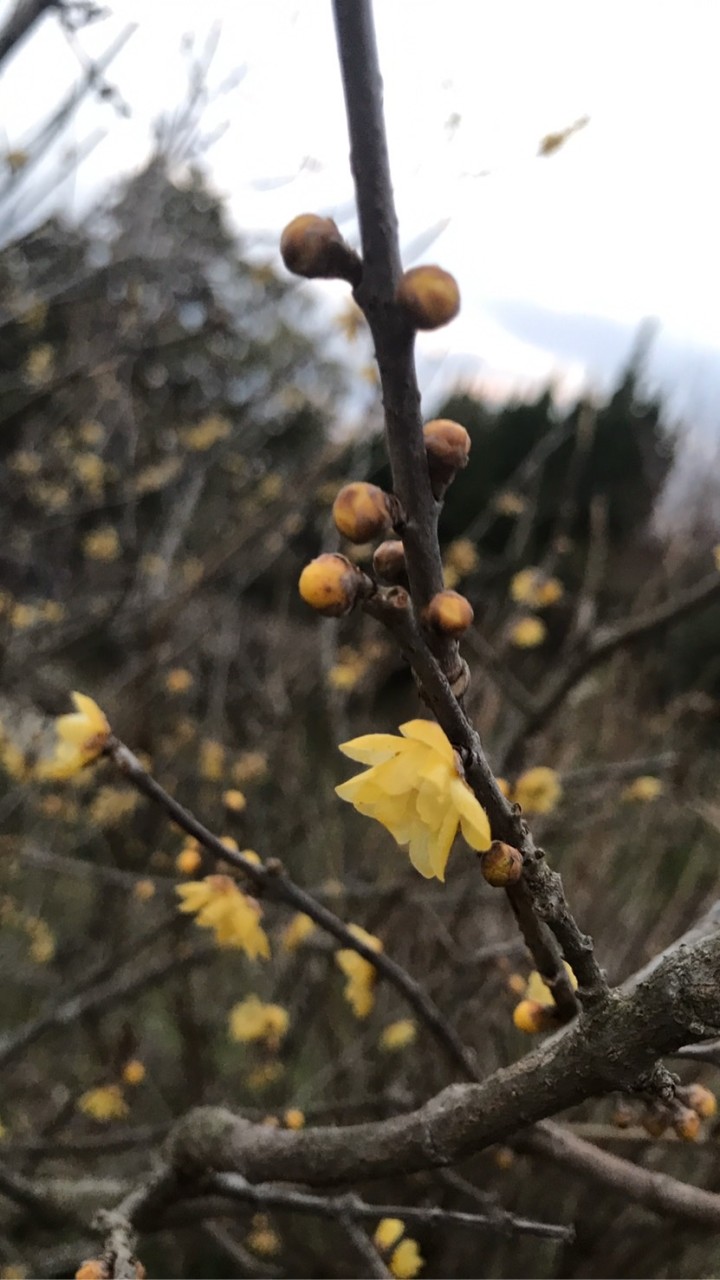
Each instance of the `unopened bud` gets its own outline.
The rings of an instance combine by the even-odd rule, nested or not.
[[[389,583],[405,583],[407,571],[406,565],[404,547],[401,540],[388,540],[383,542],[376,548],[373,558],[373,567],[378,577]]]
[[[423,611],[422,617],[425,624],[438,633],[455,637],[462,635],[472,624],[474,613],[469,601],[465,597],[453,590],[443,590],[435,595]]]
[[[513,1011],[513,1022],[518,1029],[528,1034],[536,1034],[554,1029],[558,1026],[557,1018],[553,1007],[541,1004],[537,1001],[527,999],[520,1002]]]
[[[280,249],[285,266],[294,274],[309,278],[342,278],[355,285],[359,283],[362,272],[361,260],[344,240],[335,222],[331,219],[312,214],[304,214],[296,217],[286,226],[281,236]]]
[[[353,543],[360,544],[366,543],[381,535],[388,528],[389,518],[387,496],[378,486],[365,482],[351,482],[343,487],[336,496],[333,506],[333,518],[338,531]]]
[[[468,465],[471,441],[467,430],[460,424],[448,419],[436,419],[424,424],[423,433],[433,493],[437,499],[441,498],[458,471]]]
[[[644,1130],[651,1136],[655,1138],[660,1138],[665,1132],[669,1126],[672,1118],[669,1112],[663,1108],[654,1108],[645,1112],[640,1118],[640,1122]]]
[[[488,883],[494,887],[503,887],[517,883],[522,874],[523,864],[522,855],[518,849],[500,841],[493,841],[489,849],[482,853],[480,860],[482,874]]]
[[[714,1117],[717,1111],[717,1099],[714,1093],[699,1083],[693,1083],[682,1091],[689,1107],[703,1119],[708,1119]]]
[[[82,1262],[75,1274],[75,1280],[108,1280],[111,1274],[110,1269],[106,1262],[102,1259],[96,1258],[91,1258]]]
[[[408,270],[403,276],[398,287],[397,298],[414,327],[421,330],[433,330],[450,322],[458,313],[460,306],[460,292],[456,281],[450,273],[435,265],[426,265]]]
[[[325,616],[340,617],[350,612],[357,599],[363,580],[363,574],[345,557],[336,553],[325,553],[310,562],[302,571],[299,581],[300,594],[306,603]]]
[[[701,1123],[700,1117],[694,1109],[684,1107],[680,1107],[673,1120],[673,1128],[676,1134],[682,1141],[691,1142],[696,1141],[700,1133]]]

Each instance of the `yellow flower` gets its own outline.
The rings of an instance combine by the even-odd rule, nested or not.
[[[124,1118],[128,1113],[129,1109],[118,1084],[111,1084],[92,1089],[83,1094],[78,1101],[78,1108],[85,1114],[99,1121],[107,1121]]]
[[[194,881],[176,887],[176,892],[184,900],[178,910],[196,915],[196,922],[200,927],[213,929],[217,944],[221,947],[241,949],[252,959],[259,957],[267,959],[270,955],[269,941],[260,924],[261,908],[255,900],[242,892],[230,877],[222,875],[211,875],[200,881]]]
[[[636,778],[622,793],[622,800],[648,802],[653,801],[663,793],[663,782],[655,776],[645,775]]]
[[[135,811],[140,799],[139,793],[128,789],[123,789],[106,786],[100,789],[90,805],[90,815],[93,822],[100,826],[111,826]]]
[[[173,668],[168,674],[165,681],[165,685],[166,691],[173,694],[187,691],[193,685],[193,678],[190,672],[184,668]]]
[[[511,792],[511,800],[520,805],[525,814],[545,814],[551,812],[556,806],[562,794],[562,790],[558,775],[555,771],[548,767],[538,766],[527,771],[518,778]]]
[[[55,724],[57,740],[54,757],[38,767],[38,777],[50,779],[64,779],[70,777],[95,760],[102,754],[111,732],[110,724],[99,706],[89,696],[74,691],[71,696],[76,709],[75,713],[63,715],[57,718]]]
[[[121,548],[117,532],[111,525],[89,532],[83,539],[83,551],[88,558],[107,562],[115,560],[119,557]]]
[[[453,569],[459,577],[464,577],[476,571],[480,564],[480,560],[475,543],[467,538],[457,538],[447,547],[445,555],[445,565]]]
[[[144,1080],[146,1073],[144,1064],[138,1059],[130,1059],[125,1064],[122,1070],[122,1078],[124,1083],[130,1086],[137,1086]]]
[[[409,1280],[418,1275],[424,1264],[424,1260],[419,1251],[417,1243],[413,1239],[406,1237],[400,1243],[391,1255],[389,1262],[391,1274],[398,1280]]]
[[[336,962],[347,978],[344,995],[357,1018],[362,1019],[368,1016],[374,1006],[374,989],[377,978],[377,971],[370,962],[351,949],[341,949],[336,952]],[[378,952],[383,950],[383,945],[380,939],[351,923],[350,931],[368,946]]]
[[[530,1034],[534,1034],[551,1029],[555,1024],[551,1015],[554,1008],[554,1001],[551,991],[537,971],[531,971],[525,986],[524,997],[515,1008],[513,1015],[514,1024],[518,1029]],[[575,975],[569,964],[565,960],[564,965],[572,986],[575,991],[578,985]]]
[[[247,806],[247,800],[243,793],[239,790],[228,790],[223,793],[223,802],[230,811],[239,813],[244,811]]]
[[[336,793],[363,814],[374,818],[387,828],[399,845],[407,845],[411,863],[424,877],[444,880],[446,864],[459,826],[468,845],[479,851],[490,847],[491,837],[487,816],[459,771],[452,745],[438,724],[424,720],[413,720],[399,727],[402,738],[389,734],[370,734],[340,745],[340,750],[352,759],[373,767],[335,788]]]
[[[268,771],[268,761],[266,753],[255,751],[249,751],[242,754],[233,767],[232,772],[233,780],[240,784],[258,780],[266,775]]]
[[[543,608],[555,603],[562,597],[564,590],[562,585],[558,579],[546,576],[542,570],[538,568],[530,567],[517,572],[511,580],[510,593],[513,600],[533,608]]]
[[[546,637],[547,630],[543,620],[530,616],[525,616],[517,621],[510,629],[509,636],[511,643],[520,648],[531,648],[542,644]]]
[[[276,1083],[283,1077],[285,1071],[284,1064],[277,1060],[266,1062],[255,1068],[247,1075],[246,1080],[248,1088],[259,1091]]]
[[[25,373],[28,380],[35,386],[40,386],[52,376],[55,364],[55,353],[53,347],[47,343],[43,343],[32,348],[25,362]]]
[[[383,1255],[389,1255],[389,1265],[392,1275],[399,1280],[410,1280],[418,1274],[424,1264],[416,1242],[408,1237],[403,1238],[406,1224],[400,1219],[386,1218],[380,1221],[373,1237],[374,1243]]]
[[[413,1043],[416,1038],[416,1023],[411,1019],[403,1019],[390,1024],[384,1028],[380,1038],[380,1047],[388,1051],[398,1051]]]
[[[29,916],[25,922],[25,929],[30,939],[30,955],[33,961],[38,964],[48,964],[55,956],[55,940],[53,934],[48,925],[43,919]]]
[[[527,505],[526,501],[521,495],[511,491],[506,491],[499,494],[496,498],[493,505],[496,511],[503,515],[515,517],[523,513]]]
[[[243,1043],[262,1041],[273,1051],[277,1050],[288,1029],[289,1023],[289,1015],[283,1007],[276,1004],[265,1004],[254,994],[232,1007],[229,1016],[229,1035],[233,1041]]]
[[[211,781],[218,781],[222,776],[224,762],[225,748],[220,742],[210,739],[206,739],[201,744],[200,748],[199,765],[201,776],[205,779]]]
[[[202,860],[201,853],[195,845],[186,845],[177,856],[175,860],[175,865],[178,872],[184,875],[192,875],[198,868],[201,864]]]
[[[134,896],[138,901],[143,902],[149,901],[155,894],[156,890],[155,885],[151,879],[141,879],[136,882],[133,892]]]
[[[286,1127],[292,1130],[299,1130],[305,1126],[305,1116],[302,1110],[295,1108],[291,1108],[284,1113],[283,1120]]]
[[[296,913],[286,926],[281,935],[281,944],[286,951],[295,951],[316,928],[314,921],[304,913]]]
[[[262,1256],[273,1256],[281,1250],[281,1239],[271,1226],[268,1217],[263,1214],[254,1214],[252,1221],[252,1228],[246,1238],[247,1245],[256,1253]]]
[[[180,437],[185,446],[192,451],[205,451],[217,442],[228,438],[231,431],[231,424],[227,419],[219,415],[209,415],[201,420],[197,425],[185,429],[180,432]]]

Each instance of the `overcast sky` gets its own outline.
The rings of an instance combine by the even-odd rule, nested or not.
[[[715,0],[604,0],[524,0],[375,0],[395,189],[407,261],[420,240],[420,255],[455,272],[463,294],[462,316],[446,330],[420,338],[423,355],[451,370],[483,369],[486,382],[559,373],[571,382],[606,375],[642,317],[658,317],[670,365],[675,362],[694,411],[707,415],[720,387],[719,141],[720,123],[720,7]],[[113,15],[80,33],[76,44],[89,55],[99,55],[129,22],[138,28],[113,65],[110,76],[133,111],[129,120],[118,119],[107,105],[89,102],[72,124],[72,139],[78,143],[101,124],[109,134],[64,191],[65,202],[80,210],[110,179],[139,165],[149,150],[153,120],[182,100],[186,79],[182,34],[191,32],[200,48],[215,23],[222,28],[209,79],[214,88],[243,67],[241,82],[207,109],[207,130],[225,122],[229,126],[207,155],[213,182],[226,196],[239,229],[268,233],[268,246],[291,215],[308,209],[334,213],[352,234],[352,194],[344,116],[329,0],[106,0]],[[10,63],[0,83],[0,119],[7,148],[21,146],[27,130],[78,74],[78,56],[50,17]],[[536,158],[539,139],[587,114],[591,122],[552,158]],[[336,286],[319,286],[331,299],[339,297]],[[0,0],[0,21],[11,6]]]

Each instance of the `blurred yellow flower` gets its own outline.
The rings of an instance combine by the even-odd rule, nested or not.
[[[193,685],[193,678],[191,672],[184,668],[174,668],[166,675],[165,685],[166,691],[173,694],[185,692]]]
[[[285,951],[294,951],[315,931],[316,926],[313,920],[304,913],[296,913],[287,924],[281,934],[281,945]]]
[[[257,1254],[268,1257],[273,1256],[280,1251],[282,1242],[277,1232],[271,1227],[269,1218],[264,1214],[255,1214],[252,1219],[251,1229],[246,1238],[247,1246]]]
[[[464,577],[476,571],[480,565],[480,560],[476,545],[469,538],[458,538],[448,545],[445,554],[445,565],[455,570],[459,577]]]
[[[389,1051],[398,1051],[413,1043],[416,1038],[417,1031],[415,1022],[408,1018],[391,1023],[383,1029],[380,1038],[380,1048]]]
[[[124,1065],[122,1071],[122,1078],[124,1083],[133,1087],[139,1085],[145,1079],[146,1071],[144,1064],[138,1059],[130,1059]]]
[[[400,1219],[386,1218],[380,1221],[373,1237],[376,1246],[385,1257],[389,1256],[388,1260],[391,1274],[399,1280],[410,1280],[418,1274],[424,1264],[416,1242],[408,1237],[403,1238],[406,1224]]]
[[[402,738],[389,734],[366,735],[340,745],[340,750],[352,759],[373,767],[337,787],[336,793],[363,814],[372,817],[386,827],[399,845],[407,845],[411,863],[424,877],[444,880],[447,861],[459,826],[466,841],[475,850],[486,850],[492,841],[487,816],[459,771],[455,753],[449,740],[438,724],[424,720],[413,720],[399,727]]]
[[[134,812],[140,800],[139,793],[130,789],[123,789],[106,786],[99,789],[90,806],[90,816],[92,821],[99,826],[111,826]]]
[[[276,1083],[283,1077],[285,1070],[284,1064],[276,1059],[271,1061],[263,1063],[247,1074],[246,1081],[248,1088],[259,1091]]]
[[[546,637],[547,630],[543,621],[530,615],[520,619],[510,627],[509,638],[511,643],[517,647],[524,648],[531,648],[542,644]]]
[[[291,1108],[284,1113],[283,1120],[286,1128],[293,1130],[299,1130],[305,1126],[305,1116],[302,1110],[295,1108]]]
[[[229,1014],[229,1034],[232,1041],[243,1043],[262,1041],[272,1052],[277,1050],[288,1029],[289,1023],[289,1013],[280,1005],[262,1002],[256,995],[252,994],[243,1001],[233,1006]]]
[[[180,432],[180,438],[185,446],[192,451],[205,451],[221,440],[227,439],[231,432],[231,424],[227,419],[219,415],[208,415],[196,425],[185,429]]]
[[[347,978],[344,995],[357,1018],[362,1019],[368,1016],[374,1005],[374,989],[377,978],[377,971],[370,962],[351,949],[339,949],[335,956],[336,962]],[[352,924],[348,927],[351,932],[373,950],[379,952],[383,950],[383,945],[380,939],[367,932],[359,926]]]
[[[199,867],[202,861],[202,857],[200,852],[196,845],[188,844],[177,855],[175,861],[176,868],[179,873],[185,875],[192,875]]]
[[[47,342],[36,346],[31,350],[25,362],[25,374],[29,382],[35,386],[39,386],[46,382],[53,374],[55,362],[55,353],[53,347]]]
[[[247,808],[247,799],[240,790],[232,789],[223,792],[223,804],[232,812],[241,813]]]
[[[493,504],[496,511],[500,514],[511,517],[516,517],[523,513],[527,505],[526,499],[521,495],[512,491],[504,491],[497,496]]]
[[[662,780],[650,775],[643,775],[636,778],[622,793],[622,800],[648,802],[653,801],[663,793],[664,788]]]
[[[194,881],[176,887],[176,892],[184,900],[179,908],[180,912],[195,914],[199,927],[212,929],[219,947],[241,949],[252,959],[259,957],[267,959],[270,955],[270,947],[268,939],[260,924],[262,912],[259,904],[252,898],[242,892],[230,877],[223,875],[211,875],[200,881]]]
[[[540,568],[530,567],[517,572],[511,580],[510,589],[511,598],[518,603],[524,604],[532,608],[543,608],[555,603],[561,598],[564,592],[562,584],[558,579],[547,576]]]
[[[531,971],[525,986],[524,997],[516,1006],[513,1013],[513,1022],[518,1029],[529,1034],[533,1034],[551,1029],[554,1025],[551,1014],[554,1007],[552,992],[537,971]],[[578,985],[574,972],[568,963],[564,961],[564,965],[572,986],[575,991]]]
[[[30,955],[33,961],[38,964],[47,964],[54,958],[56,946],[54,936],[48,924],[42,919],[35,917],[28,917],[25,922],[25,930],[30,939]]]
[[[104,562],[108,562],[118,559],[121,550],[120,542],[117,532],[112,526],[106,526],[90,532],[83,539],[83,551],[88,558]]]
[[[210,781],[217,781],[221,779],[224,765],[225,748],[219,741],[207,739],[200,744],[199,765],[200,773],[203,778]]]
[[[137,901],[144,902],[148,901],[154,897],[156,890],[155,884],[149,879],[142,879],[137,881],[134,887],[133,894]]]
[[[339,691],[349,691],[353,689],[367,671],[369,664],[368,658],[358,651],[349,646],[343,646],[338,652],[338,662],[329,668],[327,678],[331,687]]]
[[[268,759],[266,753],[258,751],[247,751],[242,754],[232,768],[232,776],[234,781],[240,784],[258,780],[266,775],[268,771]]]
[[[405,1228],[405,1224],[401,1219],[393,1218],[384,1218],[379,1223],[376,1229],[373,1237],[374,1241],[378,1248],[384,1251],[390,1249],[400,1239],[404,1232]]]
[[[37,771],[38,777],[49,779],[64,779],[70,777],[99,757],[107,744],[111,731],[110,725],[101,709],[90,697],[78,692],[73,692],[71,697],[77,711],[58,717],[55,722],[57,741],[54,755],[51,760],[40,764]]]
[[[116,1119],[121,1119],[127,1116],[129,1109],[123,1095],[121,1087],[117,1084],[111,1084],[92,1089],[84,1093],[79,1099],[77,1104],[80,1111],[96,1120],[104,1122]]]
[[[562,789],[558,774],[549,767],[538,766],[528,770],[519,777],[511,790],[510,799],[521,806],[524,814],[545,814],[551,812],[556,806],[562,795]]]

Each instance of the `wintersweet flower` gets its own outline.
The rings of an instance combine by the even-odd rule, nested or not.
[[[650,802],[659,797],[663,791],[663,783],[659,778],[649,775],[644,775],[635,778],[633,782],[622,792],[622,799],[626,801],[633,801]]]
[[[266,1004],[253,994],[231,1008],[229,1016],[229,1036],[234,1042],[247,1043],[255,1041],[263,1041],[271,1050],[277,1050],[289,1026],[289,1015],[282,1006],[275,1004]]]
[[[176,887],[176,892],[184,900],[178,910],[196,915],[196,922],[200,927],[212,929],[219,947],[242,949],[250,959],[271,957],[269,941],[260,924],[261,909],[256,900],[242,892],[228,875],[211,875],[200,881],[193,881]]]
[[[524,993],[524,997],[515,1008],[513,1015],[513,1022],[517,1028],[529,1034],[533,1034],[551,1029],[557,1025],[554,1016],[554,1000],[550,989],[537,971],[532,971],[528,978]],[[565,960],[564,965],[574,991],[578,985],[574,972]]]
[[[511,793],[512,801],[520,805],[525,814],[547,814],[555,808],[562,795],[562,789],[558,774],[551,768],[544,766],[536,766],[523,773],[516,781]]]
[[[414,1020],[407,1018],[391,1023],[383,1029],[380,1038],[380,1048],[392,1052],[401,1050],[414,1042],[416,1038],[417,1030]]]
[[[459,826],[466,841],[476,851],[486,850],[492,842],[488,817],[459,771],[457,758],[449,740],[438,724],[418,718],[399,727],[402,738],[389,734],[367,734],[340,745],[340,750],[350,758],[372,767],[335,788],[339,797],[353,804],[359,812],[380,822],[400,845],[406,845],[413,865],[424,877],[444,880],[447,861]]]
[[[547,633],[547,628],[542,620],[533,616],[524,616],[514,623],[510,630],[509,635],[510,642],[515,646],[521,648],[532,648],[541,645],[545,640]]]
[[[419,1251],[416,1241],[404,1235],[406,1224],[399,1218],[384,1218],[379,1223],[373,1236],[374,1243],[384,1257],[387,1257],[391,1274],[399,1280],[410,1280],[417,1275],[424,1265],[424,1261]]]
[[[128,1113],[129,1108],[123,1096],[121,1087],[117,1084],[110,1084],[89,1090],[80,1097],[77,1104],[78,1108],[85,1114],[101,1122],[124,1118]]]
[[[362,1019],[368,1016],[374,1006],[374,989],[377,978],[377,971],[370,962],[350,948],[336,951],[336,962],[347,978],[344,995],[357,1018]],[[379,952],[383,950],[383,945],[380,939],[356,925],[352,924],[348,927],[354,935],[372,949]]]
[[[99,706],[89,696],[74,691],[71,696],[76,709],[74,713],[64,715],[56,718],[55,727],[58,740],[53,758],[38,766],[38,777],[50,779],[63,779],[71,777],[100,756],[107,744],[111,731],[110,724]]]

